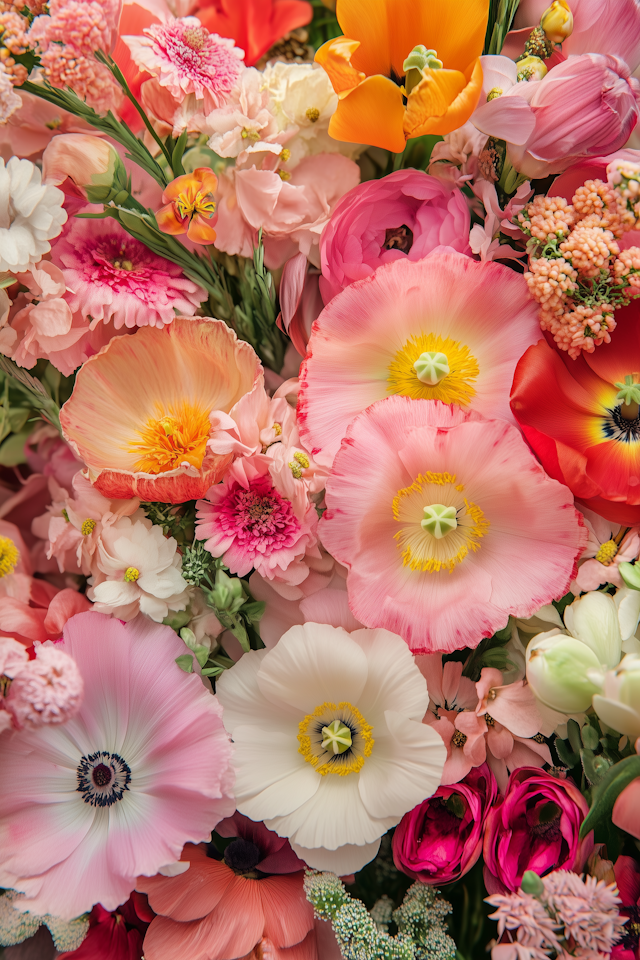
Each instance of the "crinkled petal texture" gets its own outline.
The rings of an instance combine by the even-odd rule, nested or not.
[[[236,402],[262,380],[261,364],[251,346],[239,340],[222,320],[177,318],[166,328],[145,327],[130,336],[116,338],[85,364],[77,376],[73,394],[60,413],[65,438],[89,468],[90,479],[105,497],[125,499],[137,496],[143,501],[182,502],[203,496],[210,486],[219,480],[232,458],[204,452],[209,434],[208,416],[214,409],[229,412]],[[138,464],[166,455],[167,445],[171,447],[166,460],[153,472],[144,472]],[[201,451],[196,458],[188,444]]]
[[[236,796],[239,811],[253,819],[265,821],[278,835],[288,837],[296,854],[312,866],[344,874],[359,869],[376,855],[380,837],[419,801],[432,794],[439,784],[447,752],[439,735],[421,721],[428,704],[427,685],[402,639],[384,630],[358,630],[352,633],[324,624],[308,623],[290,628],[272,650],[247,653],[218,683],[218,694],[225,709],[225,724],[235,744]],[[337,776],[333,770],[322,773],[313,753],[323,736],[315,744],[312,716],[319,707],[323,723],[338,714],[348,716],[354,742],[342,756],[351,769]],[[372,742],[368,750],[361,749],[363,724],[369,726]],[[311,736],[311,754],[303,736],[305,729]],[[352,763],[360,754],[362,763]]]
[[[576,360],[566,358],[543,341],[529,348],[518,363],[514,378],[511,399],[512,410],[526,437],[548,474],[566,484],[576,497],[601,516],[616,523],[631,525],[640,521],[640,431],[636,422],[623,419],[616,401],[618,386],[635,369],[640,343],[639,311],[636,303],[616,311],[617,328],[611,343],[605,349],[582,355]]]
[[[435,252],[419,262],[402,259],[380,266],[371,277],[353,283],[333,299],[314,323],[302,372],[298,411],[301,435],[308,449],[334,457],[352,419],[371,404],[392,394],[468,405],[483,414],[512,420],[508,404],[508,391],[518,359],[540,336],[536,305],[530,299],[523,276],[495,262],[478,262],[456,252]],[[433,385],[419,380],[414,364],[423,353],[435,351],[446,355],[450,372]]]
[[[516,428],[502,420],[488,420],[476,413],[440,403],[392,396],[369,407],[351,424],[326,486],[326,510],[319,527],[322,541],[331,554],[349,569],[347,584],[350,606],[354,616],[368,627],[382,627],[401,635],[416,654],[473,647],[506,624],[509,615],[529,617],[544,604],[565,594],[587,536],[568,489],[545,475]],[[423,508],[433,504],[455,507],[458,526],[439,540],[422,528]]]
[[[230,758],[232,749],[222,723],[220,703],[206,690],[198,676],[185,674],[174,661],[185,648],[172,630],[141,617],[126,624],[98,613],[86,612],[69,619],[60,648],[74,658],[85,683],[85,698],[78,714],[64,725],[4,735],[0,743],[0,760],[4,774],[0,791],[1,886],[25,892],[22,908],[38,915],[50,914],[71,920],[99,903],[111,911],[128,898],[139,875],[153,875],[162,867],[179,859],[184,843],[206,840],[219,820],[232,814]],[[102,754],[103,764],[95,778],[90,772],[82,782],[82,760],[96,767],[95,754]],[[105,787],[106,763],[113,764],[119,776]],[[100,804],[97,796],[113,798]]]

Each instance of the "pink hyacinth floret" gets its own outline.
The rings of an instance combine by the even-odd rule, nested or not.
[[[27,728],[34,729],[45,724],[57,724],[66,722],[78,712],[83,701],[84,689],[83,680],[74,659],[48,641],[44,644],[35,643],[36,659],[26,663],[14,678],[9,691],[6,705],[14,720],[14,724],[18,729]]]
[[[123,37],[136,64],[148,72],[180,102],[189,94],[194,94],[197,99],[204,100],[205,109],[209,111],[223,107],[243,68],[244,51],[236,47],[233,40],[210,34],[195,16],[176,19],[168,19],[164,24],[154,24],[144,30],[144,36],[127,36]]]

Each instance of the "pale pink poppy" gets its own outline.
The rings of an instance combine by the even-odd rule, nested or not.
[[[509,616],[530,617],[543,605],[564,595],[575,570],[575,563],[587,539],[569,489],[546,476],[516,428],[502,420],[487,420],[478,413],[435,402],[390,397],[371,406],[353,421],[336,459],[326,487],[326,508],[318,530],[325,548],[349,570],[347,584],[352,614],[368,627],[383,627],[402,636],[414,652],[447,651],[472,646],[504,627]]]

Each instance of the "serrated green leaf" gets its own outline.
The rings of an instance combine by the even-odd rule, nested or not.
[[[593,801],[591,808],[581,827],[580,837],[584,838],[591,830],[596,830],[602,825],[606,826],[611,823],[612,811],[616,800],[624,788],[635,779],[640,776],[640,754],[625,758],[613,766],[608,770],[594,790]]]
[[[180,668],[182,670],[187,673],[193,673],[193,657],[189,654],[183,654],[176,658],[175,662]]]
[[[578,763],[579,759],[578,754],[572,752],[567,742],[558,737],[555,740],[555,748],[561,762],[566,766],[570,768],[574,767]]]

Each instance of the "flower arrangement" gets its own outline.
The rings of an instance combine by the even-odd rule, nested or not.
[[[0,0],[0,953],[8,960],[473,960],[640,960],[640,80],[640,4],[634,0],[282,0]]]

